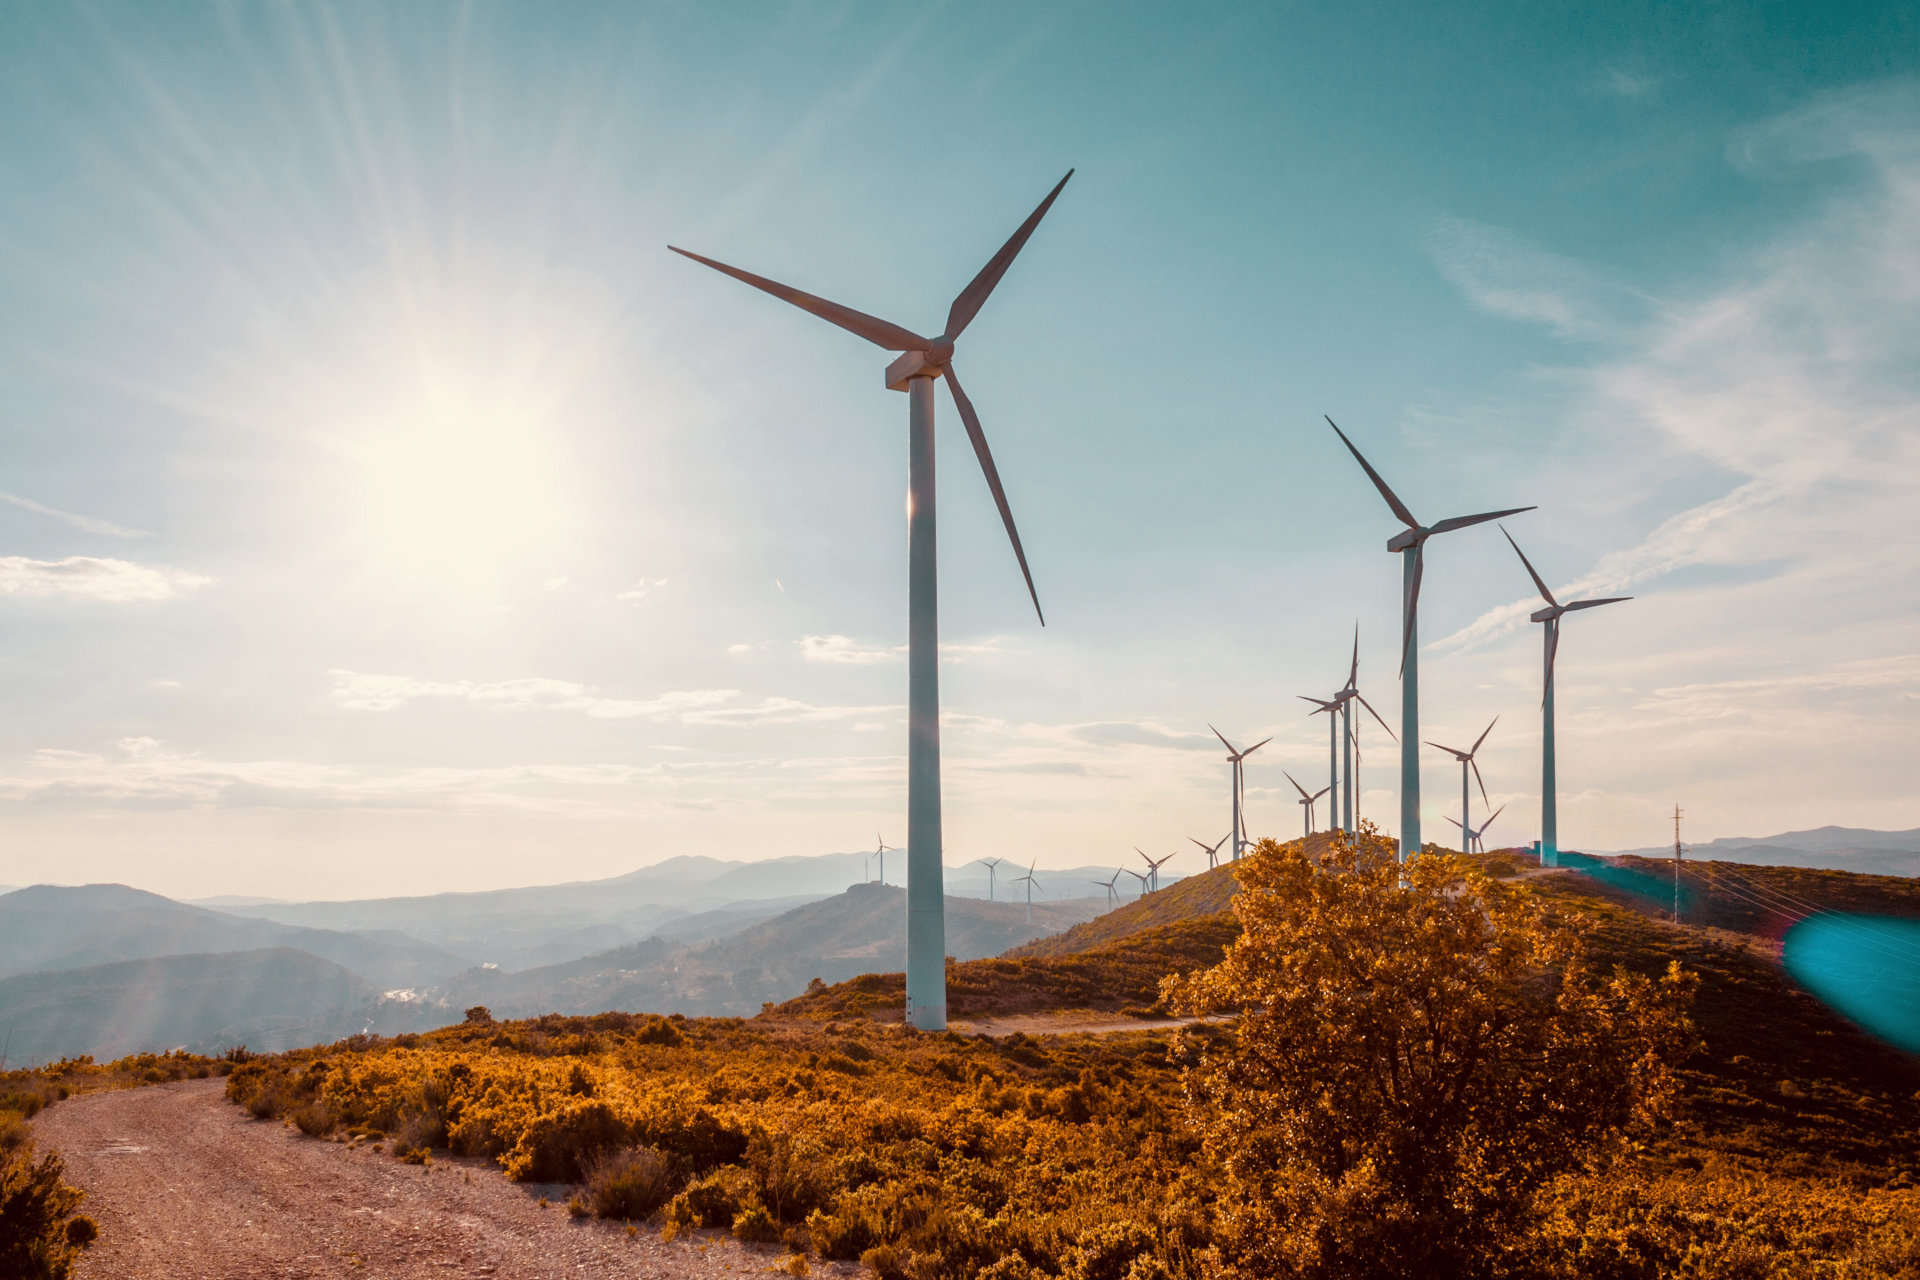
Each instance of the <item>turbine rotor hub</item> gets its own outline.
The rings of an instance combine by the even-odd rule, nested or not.
[[[1404,529],[1388,541],[1386,549],[1390,552],[1402,552],[1425,541],[1430,531],[1423,528]]]

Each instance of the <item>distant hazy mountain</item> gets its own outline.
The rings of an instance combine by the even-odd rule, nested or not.
[[[733,931],[748,921],[729,919],[728,913],[768,916],[798,904],[835,895],[879,872],[879,864],[867,853],[777,857],[753,863],[683,855],[609,879],[490,891],[348,901],[294,903],[237,901],[220,909],[234,915],[300,926],[362,932],[397,930],[465,957],[470,962],[512,971],[564,962],[656,936],[689,938]],[[1033,899],[1037,903],[1105,895],[1089,881],[1114,877],[1114,866],[1039,870]],[[990,879],[984,862],[976,861],[945,869],[949,896],[986,898]],[[1009,861],[996,868],[994,894],[998,902],[1025,901],[1025,886],[1013,882],[1026,869]],[[886,879],[895,886],[905,882],[905,851],[886,854]],[[1116,887],[1137,897],[1138,880],[1122,874]],[[1163,885],[1175,879],[1169,866],[1162,871]],[[1194,849],[1190,861],[1197,866],[1204,856]]]
[[[661,937],[563,964],[520,972],[469,971],[436,996],[449,1011],[484,1003],[498,1016],[526,1016],[548,1012],[583,1013],[607,1010],[747,1015],[758,1012],[763,1002],[784,1000],[802,992],[813,977],[832,983],[865,973],[902,970],[905,959],[905,893],[895,886],[856,884],[839,895],[796,908],[725,937],[692,946],[675,946]],[[946,918],[948,953],[958,959],[978,959],[1091,918],[1103,907],[1101,900],[1033,905],[1033,924],[1027,924],[1025,906],[948,897]]]
[[[176,955],[0,979],[0,1040],[5,1040],[8,1067],[28,1066],[87,1053],[102,1061],[132,1053],[183,1048],[213,1054],[240,1043],[265,1052],[330,1041],[361,1030],[378,1015],[379,992],[341,966],[302,951],[280,948],[213,954]]]
[[[1892,832],[1828,826],[1820,828],[1759,838],[1726,837],[1690,846],[1687,856],[1698,859],[1843,870],[1868,874],[1920,876],[1920,829]],[[1621,851],[1649,858],[1671,857],[1672,845]]]
[[[0,977],[42,970],[63,970],[157,956],[252,951],[268,948],[296,948],[341,966],[381,989],[430,986],[468,966],[464,958],[400,935],[378,936],[289,926],[196,907],[122,885],[63,887],[41,885],[0,896]]]

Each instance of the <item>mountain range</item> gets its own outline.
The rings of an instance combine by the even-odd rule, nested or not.
[[[1920,876],[1920,829],[1889,831],[1828,826],[1765,837],[1723,837],[1688,847],[1686,858],[1754,864],[1842,870],[1866,874]],[[1615,852],[1649,858],[1672,857],[1672,845]]]

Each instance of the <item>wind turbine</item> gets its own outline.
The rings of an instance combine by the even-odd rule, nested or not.
[[[1628,597],[1596,599],[1559,604],[1530,562],[1502,526],[1502,532],[1513,547],[1548,606],[1531,614],[1530,621],[1544,623],[1544,666],[1542,712],[1542,812],[1540,866],[1557,866],[1557,783],[1555,749],[1554,670],[1561,616],[1568,613],[1632,599]]]
[[[1328,794],[1331,788],[1324,788],[1319,792],[1311,795],[1288,773],[1283,770],[1283,774],[1295,787],[1301,798],[1298,803],[1302,805],[1305,813],[1305,836],[1310,836],[1314,829],[1314,805],[1320,797]]]
[[[1403,863],[1420,852],[1419,779],[1418,734],[1417,609],[1424,564],[1424,544],[1431,536],[1464,528],[1535,508],[1531,506],[1445,519],[1431,526],[1422,526],[1329,416],[1326,420],[1359,463],[1395,515],[1407,527],[1388,541],[1387,550],[1403,555],[1402,727],[1408,734],[1408,742],[1401,750],[1401,800],[1399,860]]]
[[[1473,781],[1479,784],[1484,802],[1491,807],[1475,758],[1478,750],[1498,720],[1497,715],[1475,742],[1473,748],[1465,752],[1428,740],[1426,744],[1451,753],[1462,766],[1462,822],[1457,824],[1470,836],[1472,832],[1470,821],[1468,773],[1471,769]]]
[[[1115,875],[1105,882],[1094,880],[1089,883],[1105,888],[1107,894],[1108,910],[1113,910],[1118,901],[1118,894],[1115,887],[1119,875],[1123,873],[1124,868],[1116,870]]]
[[[1504,810],[1504,805],[1495,811],[1476,829],[1463,828],[1467,843],[1474,847],[1469,850],[1484,853],[1484,832]],[[1463,826],[1460,822],[1449,817],[1448,821],[1457,826]]]
[[[877,847],[874,856],[878,858],[879,881],[882,885],[886,884],[884,873],[884,853],[891,851],[900,851],[895,847],[886,845],[882,837],[876,832]]]
[[[1136,846],[1136,851],[1147,862],[1149,869],[1149,876],[1152,889],[1157,891],[1159,887],[1158,880],[1158,868],[1175,854],[1168,854],[1157,860],[1150,857]]]
[[[1128,868],[1121,868],[1124,873],[1134,877],[1140,882],[1140,895],[1143,899],[1147,891],[1148,878],[1147,874],[1135,871]]]
[[[1231,837],[1231,832],[1211,846],[1196,838],[1190,838],[1191,842],[1204,851],[1208,859],[1209,871],[1215,868],[1218,851]]]
[[[1010,508],[974,407],[959,383],[952,362],[955,346],[1072,175],[1071,169],[953,301],[942,333],[934,339],[828,300],[675,247],[673,251],[781,299],[900,356],[886,367],[885,386],[909,396],[909,587],[908,900],[906,1022],[921,1030],[943,1030],[946,1025],[945,952],[940,779],[934,445],[934,381],[944,376],[1000,514],[1042,625],[1044,620]]]
[[[1026,883],[1027,887],[1026,900],[1026,920],[1029,925],[1032,921],[1031,909],[1032,892],[1037,883],[1033,874],[1033,862],[1030,862],[1029,872],[1022,876],[1015,878],[1014,883]]]
[[[1004,859],[998,858],[980,860],[987,866],[989,873],[989,902],[994,901],[994,893],[995,871],[998,863]]]
[[[1243,760],[1271,740],[1271,737],[1253,745],[1243,751],[1236,748],[1215,728],[1209,723],[1210,728],[1228,749],[1232,776],[1232,835],[1233,860],[1240,860],[1244,843],[1243,806],[1244,784]]]
[[[1358,627],[1356,623],[1353,651],[1348,682],[1329,699],[1295,695],[1316,707],[1309,715],[1325,713],[1330,715],[1330,790],[1335,798],[1330,803],[1330,826],[1349,831],[1356,829],[1357,815],[1356,768],[1357,740],[1353,726],[1352,704],[1357,701],[1373,716],[1397,743],[1397,736],[1357,689],[1358,645]],[[1342,761],[1343,753],[1345,766],[1342,787]]]

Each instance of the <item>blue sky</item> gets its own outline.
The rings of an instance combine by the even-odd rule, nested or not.
[[[948,862],[999,854],[1071,866],[1225,830],[1226,765],[1205,726],[1277,739],[1248,765],[1255,830],[1296,829],[1286,778],[1324,775],[1324,732],[1293,697],[1337,686],[1357,620],[1364,692],[1396,723],[1394,522],[1319,417],[1339,419],[1422,519],[1536,502],[1509,526],[1554,587],[1639,598],[1568,622],[1560,669],[1563,845],[1610,849],[1658,842],[1676,800],[1700,839],[1824,824],[1920,826],[1910,781],[1920,647],[1909,555],[1920,466],[1920,97],[1911,6],[1532,7],[372,6],[8,6],[0,17],[0,664],[0,883],[118,879],[170,892],[343,896],[590,877],[691,851],[746,858],[851,848],[904,826],[905,399],[881,388],[879,350],[665,252],[669,240],[923,330],[1063,171],[1078,173],[966,338],[961,362],[1001,468],[1050,622],[1041,631],[944,391],[940,464]],[[1423,736],[1468,739],[1499,714],[1482,761],[1503,841],[1537,835],[1538,645],[1528,581],[1493,529],[1437,539],[1423,597]],[[1391,818],[1392,745],[1365,740],[1363,813]],[[1455,765],[1425,756],[1429,833],[1453,810]]]

